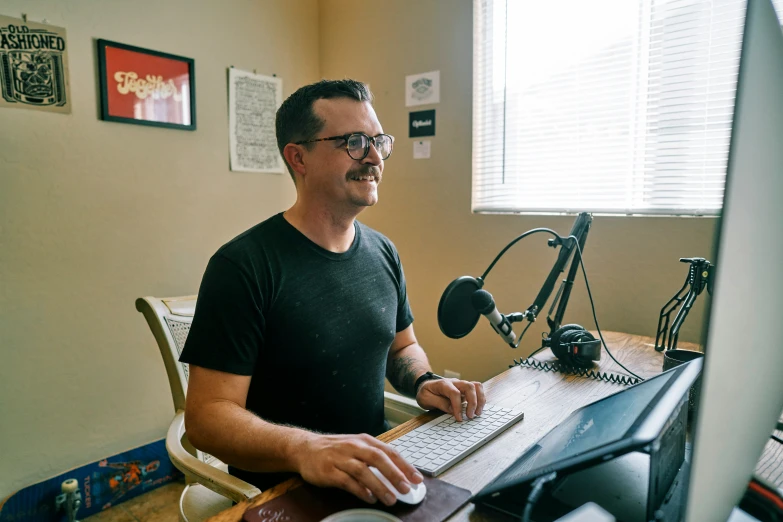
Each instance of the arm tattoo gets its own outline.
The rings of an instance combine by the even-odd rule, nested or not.
[[[416,376],[416,372],[417,360],[410,356],[403,356],[393,358],[389,361],[389,365],[387,369],[387,377],[392,385],[400,392],[410,397],[414,397],[414,387]]]

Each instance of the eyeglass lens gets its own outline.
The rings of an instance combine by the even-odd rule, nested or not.
[[[352,134],[347,141],[347,147],[349,155],[354,159],[359,160],[363,159],[369,153],[370,138],[362,134]],[[379,135],[373,139],[375,147],[382,159],[387,159],[390,155],[392,151],[392,141],[390,137],[386,135]]]

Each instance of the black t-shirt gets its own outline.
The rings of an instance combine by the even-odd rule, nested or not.
[[[375,436],[386,430],[383,408],[383,392],[388,352],[396,333],[408,327],[413,320],[407,297],[403,271],[395,246],[383,235],[356,221],[354,241],[346,253],[334,253],[321,248],[287,222],[281,212],[228,242],[210,259],[200,287],[194,318],[180,361],[215,370],[252,377],[245,407],[265,420],[326,433],[368,433]],[[281,474],[254,474],[231,468],[231,472],[265,489],[284,478]]]

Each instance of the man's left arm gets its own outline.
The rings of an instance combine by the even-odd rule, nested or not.
[[[390,349],[387,367],[387,377],[396,390],[409,397],[415,397],[416,401],[424,409],[436,409],[453,414],[458,421],[462,421],[461,408],[463,400],[467,402],[466,414],[469,419],[482,412],[485,402],[482,383],[455,379],[442,379],[428,380],[421,384],[417,392],[414,388],[417,379],[425,373],[431,370],[426,354],[417,341],[413,329],[410,324],[407,328],[397,333]]]

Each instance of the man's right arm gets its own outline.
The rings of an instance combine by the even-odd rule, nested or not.
[[[196,447],[219,458],[228,464],[247,471],[266,472],[295,471],[307,481],[319,486],[339,487],[372,504],[378,498],[388,505],[394,503],[385,497],[392,493],[373,475],[368,466],[376,466],[403,494],[409,490],[406,482],[421,483],[422,476],[394,450],[389,446],[368,435],[321,435],[301,429],[267,422],[248,411],[244,405],[252,376],[242,376],[201,367],[191,364],[185,414],[186,431],[190,442]]]
[[[296,464],[293,458],[296,454],[292,449],[303,442],[308,435],[304,430],[280,426],[264,421],[247,410],[245,403],[252,376],[242,376],[191,365],[186,401],[185,422],[188,439],[194,446],[208,453],[215,455],[228,464],[245,470],[262,472],[295,471]]]

